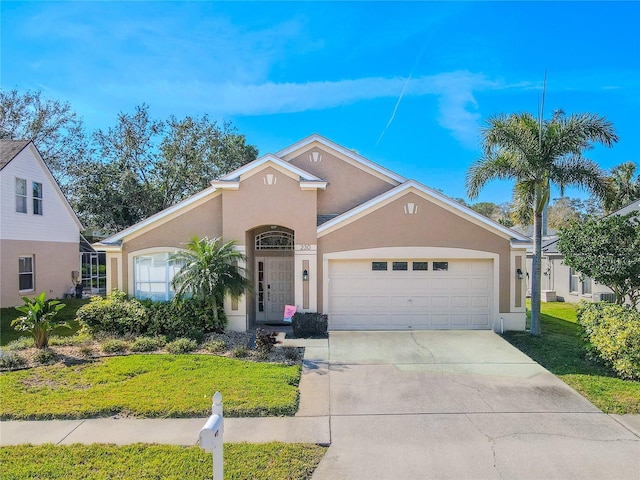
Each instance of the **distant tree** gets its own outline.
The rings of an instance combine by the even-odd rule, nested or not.
[[[554,200],[554,202],[548,209],[548,226],[555,229],[558,229],[564,226],[568,226],[571,222],[580,222],[584,217],[583,211],[585,206],[581,200],[567,197],[562,197]]]
[[[608,178],[607,193],[604,200],[604,208],[607,214],[613,212],[629,204],[635,200],[640,199],[640,174],[636,175],[636,164],[633,162],[626,162],[614,167],[613,167]]]
[[[106,131],[100,130],[94,133],[95,152],[92,158],[78,164],[75,171],[72,201],[85,225],[109,232],[122,230],[208,187],[211,181],[257,158],[257,148],[246,144],[245,137],[237,133],[234,127],[227,123],[220,127],[205,116],[198,118],[187,117],[182,120],[171,117],[166,121],[154,120],[149,113],[149,108],[145,103],[135,108],[134,114],[120,113],[116,125]]]
[[[616,303],[622,304],[628,296],[635,307],[640,301],[640,233],[639,211],[622,216],[613,215],[599,219],[591,218],[582,223],[575,222],[559,231],[558,250],[565,256],[564,263],[574,268],[583,275],[592,278],[597,282],[609,287],[616,294]]]
[[[23,93],[15,90],[0,90],[0,138],[15,140],[29,140],[33,141],[56,180],[64,187],[69,181],[69,169],[87,154],[88,144],[82,120],[76,113],[68,102],[43,98],[41,91],[27,91]]]
[[[510,179],[514,181],[514,210],[522,216],[527,214],[533,218],[534,232],[533,264],[532,268],[531,335],[540,336],[542,213],[549,199],[551,183],[556,183],[562,192],[567,185],[577,185],[600,195],[604,195],[605,185],[603,173],[595,163],[582,156],[596,141],[610,147],[618,139],[611,123],[604,118],[589,114],[565,116],[563,112],[557,111],[550,120],[540,121],[528,113],[505,115],[489,118],[487,127],[481,131],[483,156],[468,169],[466,183],[469,198],[477,198],[481,188],[493,179]]]
[[[242,253],[235,249],[233,240],[224,244],[220,238],[213,239],[193,237],[190,242],[185,245],[185,249],[171,255],[171,261],[184,265],[176,274],[171,283],[176,292],[175,299],[178,303],[188,295],[204,303],[212,316],[215,325],[221,325],[219,317],[226,295],[237,300],[250,286],[244,269],[238,264],[247,260]]]
[[[470,208],[479,213],[489,218],[493,218],[494,216],[499,210],[498,206],[494,203],[490,202],[479,202],[474,204],[470,205]]]

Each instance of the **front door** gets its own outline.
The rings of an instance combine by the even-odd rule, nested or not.
[[[285,304],[293,304],[294,299],[293,284],[293,279],[294,259],[291,257],[257,257],[256,260],[256,321],[261,322],[271,322],[282,321],[284,316]]]

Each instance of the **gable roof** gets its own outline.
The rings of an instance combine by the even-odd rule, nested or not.
[[[29,146],[33,156],[39,164],[46,176],[67,210],[78,227],[79,231],[83,229],[82,224],[61,189],[33,142],[29,140],[0,140],[0,170],[2,170],[24,150]]]
[[[369,160],[353,151],[343,147],[324,137],[315,133],[276,153],[277,157],[283,158],[314,143],[318,143],[331,150],[335,151],[348,159],[350,163],[358,167],[363,170],[371,170],[380,176],[385,178],[391,181],[395,184],[403,184],[407,179]]]
[[[390,201],[410,191],[414,191],[429,200],[434,201],[453,213],[466,218],[484,227],[493,231],[503,237],[523,243],[530,243],[530,238],[484,216],[448,197],[414,180],[410,180],[336,217],[321,224],[317,230],[319,236],[329,233],[351,223],[359,218],[363,213],[373,211],[385,205]]]
[[[0,171],[23,150],[30,142],[29,140],[0,140]]]
[[[628,205],[623,207],[616,211],[610,214],[611,215],[617,215],[619,216],[626,215],[634,211],[639,211],[640,213],[640,199],[636,199]]]

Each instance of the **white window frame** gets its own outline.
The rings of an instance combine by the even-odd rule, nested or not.
[[[156,252],[137,255],[133,257],[133,277],[134,297],[141,299],[150,299],[153,301],[169,301],[176,295],[171,285],[171,281],[181,266],[169,260],[170,252]],[[153,264],[155,262],[162,262],[164,269],[162,279],[156,278],[151,278],[153,274],[148,267],[146,272],[141,269],[145,266],[140,264],[144,260],[151,262],[150,268],[154,268]],[[163,288],[157,288],[161,284]],[[159,269],[157,265],[155,269]],[[145,290],[143,286],[147,287]]]
[[[42,183],[33,181],[32,184],[32,197],[33,215],[43,215],[43,187]],[[39,194],[39,196],[35,195]]]
[[[569,279],[569,293],[572,294],[578,294],[579,292],[579,275],[575,269],[571,267],[570,266]]]
[[[592,286],[593,280],[589,277],[585,277],[583,281],[582,282],[581,291],[582,295],[584,295],[588,296],[592,295]]]
[[[15,196],[16,206],[15,204],[16,213],[28,214],[28,205],[27,200],[28,196],[27,191],[27,181],[26,179],[15,177]],[[19,193],[19,185],[23,186],[23,193]]]
[[[34,255],[20,255],[18,258],[18,287],[20,293],[33,292],[35,289],[35,280]],[[21,283],[20,280],[24,276],[28,276],[31,280],[31,288],[21,289],[20,287]],[[30,270],[21,271],[22,265],[22,260],[26,260],[24,259],[28,259],[30,264]]]

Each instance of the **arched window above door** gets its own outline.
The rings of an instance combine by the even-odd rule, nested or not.
[[[294,235],[291,233],[283,231],[266,231],[255,236],[255,250],[294,250]]]

